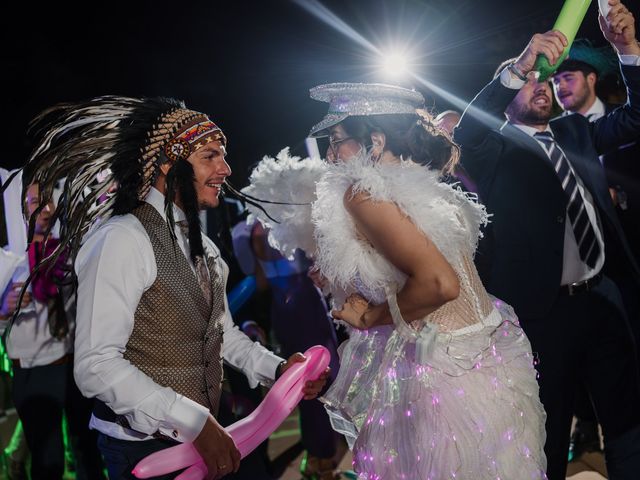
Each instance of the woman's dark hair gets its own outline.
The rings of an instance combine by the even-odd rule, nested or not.
[[[348,117],[340,123],[348,136],[354,138],[367,148],[371,147],[371,134],[375,132],[383,133],[386,137],[385,149],[397,156],[409,158],[415,162],[440,171],[443,175],[454,174],[459,157],[459,148],[445,131],[435,126],[429,113],[425,112],[419,114],[388,114]]]

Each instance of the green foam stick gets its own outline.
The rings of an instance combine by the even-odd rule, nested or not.
[[[591,2],[591,0],[566,0],[555,23],[553,29],[561,32],[566,36],[568,43],[557,62],[551,66],[546,56],[542,54],[538,55],[534,69],[539,72],[539,81],[544,81],[554,72],[567,56],[580,26],[585,16]]]

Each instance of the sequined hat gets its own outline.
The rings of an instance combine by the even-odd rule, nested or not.
[[[407,114],[416,113],[416,109],[422,107],[424,103],[424,98],[419,92],[394,85],[383,84],[333,83],[314,87],[310,91],[310,98],[329,103],[329,111],[322,121],[312,127],[309,137],[322,137],[328,134],[327,129],[339,123],[350,116],[361,116],[387,114]]]

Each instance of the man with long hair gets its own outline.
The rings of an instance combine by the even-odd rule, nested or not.
[[[228,270],[215,244],[200,231],[199,211],[218,206],[225,178],[232,173],[225,159],[227,141],[221,129],[204,114],[188,109],[181,102],[164,98],[135,98],[108,96],[82,103],[58,105],[42,113],[34,122],[35,147],[23,173],[28,180],[39,182],[41,199],[48,199],[55,179],[67,177],[58,208],[51,216],[61,220],[60,244],[39,266],[43,269],[65,249],[74,261],[78,284],[78,317],[75,350],[75,376],[82,393],[97,400],[90,425],[100,432],[98,442],[112,478],[132,478],[130,471],[141,458],[179,442],[192,442],[203,457],[211,478],[218,478],[238,469],[240,455],[233,441],[216,420],[221,389],[223,360],[246,373],[252,385],[268,384],[303,356],[295,353],[286,362],[247,337],[234,326],[224,293]],[[305,387],[306,398],[314,398],[324,384],[325,375]],[[116,194],[104,196],[117,185]]]

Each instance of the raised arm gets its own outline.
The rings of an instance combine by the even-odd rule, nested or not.
[[[505,121],[504,111],[517,94],[519,90],[506,87],[501,81],[500,74],[478,93],[466,108],[457,126],[454,130],[454,140],[464,150],[476,150],[482,146],[491,131],[499,128]]]
[[[635,19],[629,10],[618,0],[608,0],[611,7],[606,20],[600,14],[599,19],[601,29],[605,38],[610,42],[620,57],[622,75],[627,89],[627,103],[590,125],[593,130],[593,139],[596,150],[602,154],[610,152],[627,143],[635,141],[640,137],[640,45],[636,37]]]
[[[447,302],[457,298],[459,291],[459,282],[455,271],[430,239],[393,203],[372,201],[367,193],[360,192],[354,195],[349,189],[344,198],[345,206],[353,218],[358,230],[373,246],[382,255],[397,268],[407,275],[407,281],[397,295],[398,305],[405,321],[410,321],[423,318]],[[342,319],[360,328],[392,323],[388,303],[371,307],[350,303],[342,311],[334,312],[334,317]]]
[[[466,109],[454,133],[454,140],[462,147],[462,163],[477,180],[481,180],[495,165],[501,146],[500,142],[491,132],[498,129],[505,121],[505,112],[520,90],[527,81],[535,82],[533,70],[537,56],[543,53],[553,63],[558,59],[567,43],[566,37],[560,32],[554,30],[541,34],[535,34],[518,58],[508,66],[480,91]]]

